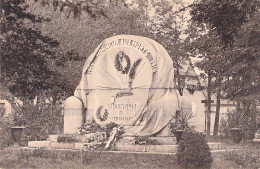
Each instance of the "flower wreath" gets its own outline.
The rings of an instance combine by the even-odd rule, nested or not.
[[[98,120],[102,121],[106,121],[108,117],[109,113],[108,112],[106,108],[105,111],[103,115],[101,117],[101,111],[103,107],[104,106],[100,106],[97,110],[96,112],[96,116]]]
[[[115,67],[117,70],[122,72],[122,74],[128,74],[128,73],[130,69],[131,63],[130,59],[124,52],[120,51],[116,56],[115,61]],[[123,58],[125,58],[127,62],[127,64],[125,68],[123,68],[122,63]]]

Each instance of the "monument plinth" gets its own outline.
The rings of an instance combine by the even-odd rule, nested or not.
[[[181,99],[174,86],[174,70],[172,60],[164,48],[156,42],[148,38],[129,35],[119,35],[104,40],[87,59],[84,66],[80,83],[75,91],[74,96],[80,100],[81,105],[78,105],[79,109],[86,110],[85,120],[94,119],[98,124],[103,125],[113,122],[125,127],[125,136],[153,136],[159,133],[164,136],[162,131],[173,117],[176,111],[181,109]],[[68,129],[82,124],[77,117],[77,125],[70,123],[65,123],[64,128]],[[67,105],[68,111],[70,106],[67,101]],[[70,105],[74,108],[76,106]]]

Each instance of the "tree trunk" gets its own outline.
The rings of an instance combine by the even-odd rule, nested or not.
[[[207,105],[208,109],[207,114],[207,135],[210,135],[211,118],[210,116],[211,110],[211,75],[209,70],[208,72],[208,92],[207,90],[208,98]]]
[[[179,92],[180,96],[183,96],[183,89],[180,75],[179,70],[179,64],[177,59],[176,74],[177,72],[177,81],[178,85],[177,83],[177,88]]]
[[[52,100],[52,105],[55,106],[57,101],[57,97],[58,93],[56,89],[52,94],[53,102]]]
[[[251,133],[249,135],[249,139],[253,139],[254,137],[254,135],[257,129],[256,124],[256,119],[257,115],[256,117],[257,112],[257,108],[256,103],[255,101],[252,101],[251,116],[251,124],[250,129]]]
[[[218,135],[219,123],[220,110],[220,106],[221,90],[221,77],[218,81],[217,97],[216,110],[215,120],[214,127],[213,136],[217,136]]]

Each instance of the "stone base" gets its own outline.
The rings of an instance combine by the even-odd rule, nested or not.
[[[28,148],[36,148],[53,149],[61,149],[78,150],[83,150],[84,148],[84,144],[82,143],[63,143],[47,141],[29,141],[28,144]]]
[[[208,142],[208,145],[211,150],[221,150],[226,149],[226,148],[225,144],[218,142]]]
[[[112,151],[116,151],[133,152],[149,152],[166,153],[176,153],[177,151],[177,145],[128,145],[116,144],[112,146]]]
[[[51,144],[50,148],[53,149],[74,149],[75,147],[75,143],[63,143],[55,142],[51,142]]]
[[[148,140],[153,142],[154,141],[158,143],[160,145],[176,145],[177,143],[176,138],[174,137],[168,136],[170,137],[148,137]],[[135,137],[124,137],[116,141],[117,144],[129,144],[127,145],[131,144],[129,145],[136,144],[134,143],[135,141]]]
[[[28,143],[28,147],[31,148],[49,148],[51,143],[51,141],[29,141]]]
[[[111,151],[126,152],[137,152],[156,153],[176,153],[177,151],[177,145],[145,145],[127,144],[123,144],[117,143],[111,146]],[[74,150],[83,150],[84,148],[84,144],[82,143],[62,143],[46,141],[30,141],[28,144],[28,148],[40,148],[57,150],[61,149]],[[225,146],[224,144],[215,142],[216,143],[211,142],[213,143],[208,143],[210,149],[214,151],[217,150],[225,150]]]
[[[139,142],[139,144],[134,143],[136,142],[136,141],[134,137],[125,137],[118,140],[113,144],[111,146],[111,151],[130,152],[137,152],[158,153],[175,153],[177,152],[177,148],[176,141],[175,137],[149,137],[148,141]],[[78,139],[82,141],[83,142],[63,143],[57,142],[55,138],[53,141],[47,140],[49,141],[29,141],[28,144],[28,148],[36,148],[53,149],[53,150],[57,149],[78,150],[82,150],[84,149],[84,145],[82,135],[77,137]],[[210,149],[213,150],[223,150],[225,149],[225,145],[223,143],[215,142],[209,142],[208,144]],[[153,145],[148,142],[152,142],[155,141],[159,144],[157,145]],[[256,140],[260,142],[259,138],[254,140]]]
[[[176,153],[177,151],[177,145],[145,145],[127,144],[121,143],[123,142],[119,140],[119,141],[115,143],[112,147],[112,151],[118,151],[135,152],[150,152],[167,153]],[[226,148],[226,147],[223,143],[215,142],[209,142],[208,144],[210,149],[213,150],[222,150]]]

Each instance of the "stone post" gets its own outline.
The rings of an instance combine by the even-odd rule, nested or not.
[[[64,103],[64,134],[79,134],[79,132],[78,128],[81,127],[83,119],[83,104],[81,100],[74,96],[70,96],[72,97],[67,98],[65,102]]]

